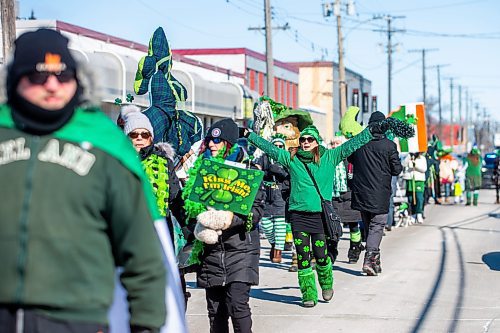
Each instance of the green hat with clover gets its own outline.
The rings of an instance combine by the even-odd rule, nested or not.
[[[314,125],[310,125],[301,131],[300,136],[300,137],[309,136],[313,137],[318,143],[321,143],[322,141],[319,132],[315,126]]]

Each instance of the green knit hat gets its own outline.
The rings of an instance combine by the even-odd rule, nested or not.
[[[319,143],[323,142],[322,141],[322,140],[317,129],[314,125],[309,125],[300,133],[300,137],[306,136],[310,136],[314,138]]]

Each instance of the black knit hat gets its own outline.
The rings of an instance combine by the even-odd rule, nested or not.
[[[20,78],[25,74],[36,71],[42,72],[46,71],[59,72],[66,70],[71,70],[76,71],[77,65],[68,48],[68,39],[58,32],[54,30],[46,29],[39,29],[39,30],[28,32],[21,35],[15,42],[15,48],[13,60],[9,66],[7,80],[7,87],[8,93],[15,89]]]
[[[372,113],[369,119],[368,125],[369,124],[380,121],[386,119],[385,115],[381,112],[380,111],[376,111]]]
[[[208,138],[219,138],[228,142],[233,145],[236,143],[239,137],[239,130],[237,125],[231,118],[227,118],[218,121],[213,124],[209,129],[206,136]]]

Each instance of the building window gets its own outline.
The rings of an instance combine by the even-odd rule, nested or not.
[[[258,72],[258,92],[259,94],[263,94],[264,92],[264,74],[262,72]]]
[[[255,79],[255,74],[256,74],[254,70],[249,70],[249,74],[248,85],[250,89],[251,90],[255,90],[256,84]]]

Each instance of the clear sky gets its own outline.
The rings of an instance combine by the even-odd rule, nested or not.
[[[374,15],[385,14],[405,17],[393,20],[392,27],[406,31],[394,33],[392,39],[397,46],[393,55],[392,110],[402,103],[420,101],[422,97],[422,74],[421,53],[410,53],[415,49],[439,49],[427,53],[426,61],[428,66],[442,64],[442,100],[444,115],[449,120],[450,100],[450,77],[454,78],[454,84],[463,86],[463,102],[466,89],[476,104],[500,121],[500,0],[422,0],[418,1],[384,0],[357,0],[356,5],[357,16],[348,16],[343,12],[343,31],[345,38],[346,67],[359,73],[372,81],[372,94],[377,95],[379,110],[387,113],[387,33],[372,31],[388,28],[385,20],[373,20]],[[262,27],[264,23],[264,0],[98,0],[73,1],[63,0],[20,0],[20,15],[27,18],[33,9],[35,17],[41,19],[56,19],[123,38],[146,44],[154,30],[160,25],[164,28],[172,48],[200,48],[245,47],[263,53],[266,47],[262,31],[248,31],[249,27]],[[335,22],[332,17],[325,19],[322,12],[322,0],[271,0],[273,11],[273,26],[283,26],[288,22],[289,30],[274,30],[273,35],[273,51],[275,59],[285,61],[337,60],[337,50]],[[435,68],[428,68],[427,72],[427,98],[437,98],[437,77]],[[454,112],[456,120],[458,115],[458,89],[454,89]]]

